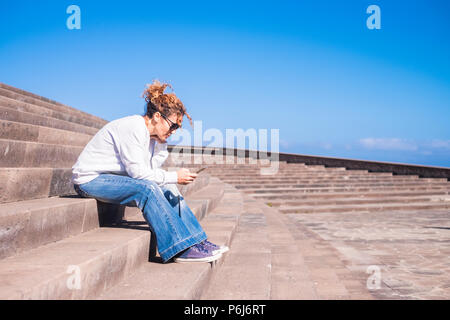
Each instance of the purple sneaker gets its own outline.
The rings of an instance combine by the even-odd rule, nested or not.
[[[223,255],[220,253],[215,254],[211,251],[207,249],[203,246],[199,244],[196,244],[187,249],[177,256],[174,261],[178,263],[191,262],[211,262],[218,259]]]
[[[200,244],[208,250],[212,251],[213,254],[221,254],[226,252],[230,249],[226,246],[219,246],[207,240],[205,240],[201,243]]]

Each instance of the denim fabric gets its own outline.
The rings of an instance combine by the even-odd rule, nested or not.
[[[98,177],[86,183],[78,185],[74,185],[74,188],[80,196],[96,198],[98,201],[137,207],[142,211],[145,219],[149,225],[151,231],[156,235],[158,251],[164,263],[169,260],[178,253],[190,247],[207,239],[206,235],[195,216],[190,209],[179,192],[175,184],[170,184],[160,187],[153,181],[134,179],[128,176],[112,174],[100,174]],[[180,208],[179,206],[178,199],[180,199]]]

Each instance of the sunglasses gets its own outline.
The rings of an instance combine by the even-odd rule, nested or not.
[[[179,127],[180,129],[180,125],[177,125],[179,124],[173,122],[164,115],[161,113],[159,114],[168,122],[170,126],[169,130],[170,132],[178,129]]]

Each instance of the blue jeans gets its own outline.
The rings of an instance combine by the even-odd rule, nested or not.
[[[163,186],[159,186],[154,182],[146,180],[133,179],[132,177],[113,174],[101,174],[89,182],[78,185],[74,185],[74,189],[83,197],[90,197],[95,198],[100,201],[134,207],[139,207],[152,232],[156,236],[158,251],[164,263],[169,260],[178,253],[190,247],[207,239],[206,235],[195,216],[189,208],[174,183]],[[180,204],[177,202],[180,198]],[[179,213],[179,204],[181,209]]]

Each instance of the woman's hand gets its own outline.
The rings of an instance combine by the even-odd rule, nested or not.
[[[190,169],[183,168],[177,171],[178,179],[178,184],[186,185],[187,184],[191,183],[197,176],[197,174],[196,173],[192,173],[188,170]]]

